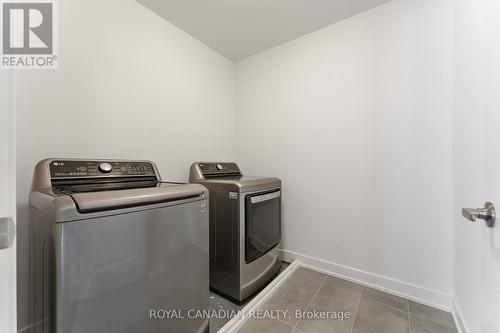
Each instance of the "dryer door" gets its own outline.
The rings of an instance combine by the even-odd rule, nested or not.
[[[281,235],[281,190],[273,190],[275,191],[262,192],[246,196],[245,201],[245,262],[249,263],[257,259],[268,252],[280,243]]]

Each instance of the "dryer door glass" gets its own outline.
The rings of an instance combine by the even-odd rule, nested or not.
[[[278,190],[270,192],[263,192],[246,196],[245,201],[245,238],[246,242],[245,251],[245,259],[246,263],[252,262],[268,252],[276,246],[280,242],[281,236],[281,192]]]

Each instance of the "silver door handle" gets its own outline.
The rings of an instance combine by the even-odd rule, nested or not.
[[[495,223],[496,217],[496,213],[494,205],[490,202],[486,202],[484,208],[479,208],[475,209],[471,208],[462,208],[462,216],[471,221],[476,221],[477,219],[481,219],[485,221],[488,227],[493,227]]]
[[[270,200],[277,198],[281,196],[281,191],[277,191],[277,192],[270,193],[258,196],[251,197],[251,203],[253,204],[262,202]]]
[[[11,247],[14,241],[15,237],[15,226],[14,221],[12,218],[6,217],[2,217],[4,218],[0,218],[0,250],[5,249]]]

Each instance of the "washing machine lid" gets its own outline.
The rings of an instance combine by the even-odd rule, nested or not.
[[[159,203],[175,201],[203,196],[204,192],[203,188],[194,184],[182,184],[158,183],[155,187],[139,188],[120,190],[103,190],[92,192],[80,192],[68,194],[74,201],[79,212],[84,214],[86,213],[103,211],[155,204]]]

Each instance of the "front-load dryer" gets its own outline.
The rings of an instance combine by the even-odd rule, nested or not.
[[[272,177],[254,177],[244,176],[236,163],[198,162],[192,165],[190,171],[190,182],[204,185],[210,192],[210,288],[238,301],[243,300],[261,288],[274,276],[279,272],[281,265],[281,183],[280,179]]]

